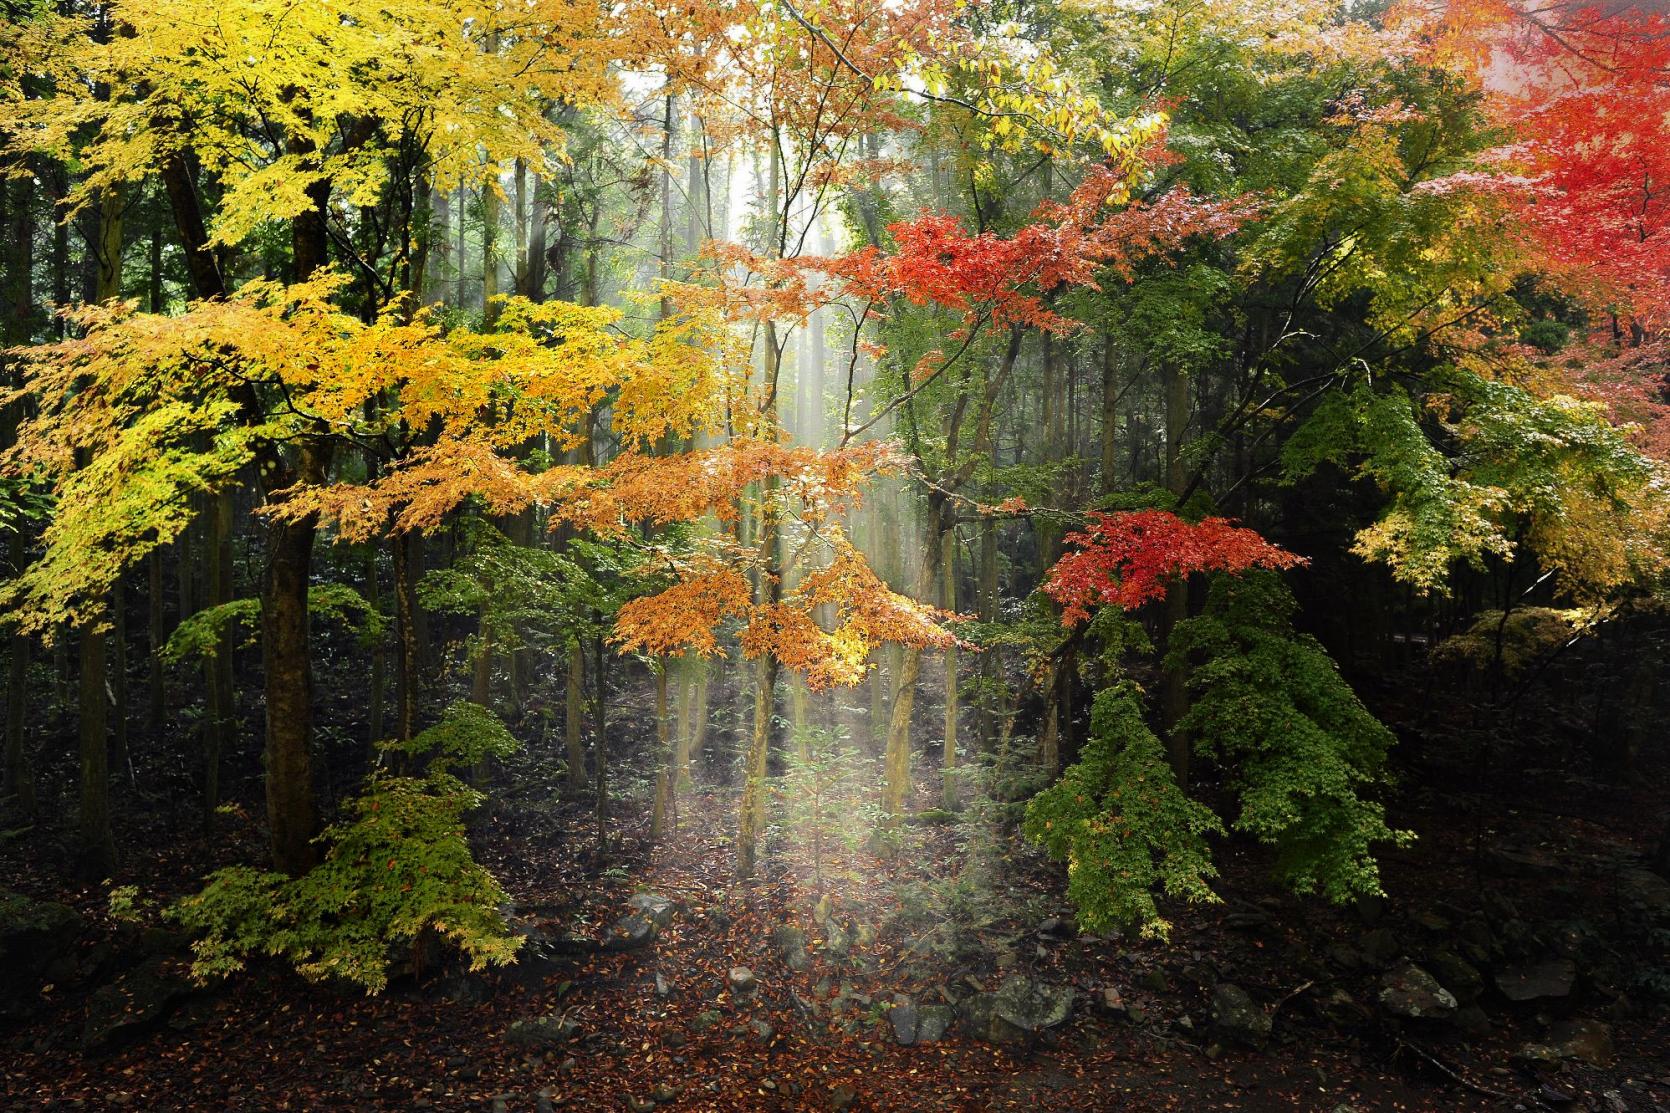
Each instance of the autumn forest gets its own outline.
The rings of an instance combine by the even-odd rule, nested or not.
[[[1670,13],[1645,0],[83,0],[0,0],[0,1108],[7,1110],[982,1110],[1659,1111],[1670,1104]]]

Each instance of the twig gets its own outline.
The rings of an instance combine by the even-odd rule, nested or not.
[[[1468,1089],[1479,1094],[1502,1100],[1514,1100],[1514,1095],[1482,1085],[1465,1077],[1422,1048],[1401,1039],[1398,1042],[1398,1049],[1408,1049],[1449,1078]]]

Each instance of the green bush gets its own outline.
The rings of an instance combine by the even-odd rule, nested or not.
[[[1126,681],[1097,693],[1093,706],[1091,732],[1079,759],[1058,782],[1035,797],[1027,809],[1024,834],[1068,868],[1068,894],[1084,927],[1094,932],[1134,926],[1147,936],[1165,937],[1170,927],[1157,910],[1155,889],[1185,900],[1216,901],[1206,880],[1216,874],[1204,836],[1223,831],[1220,821],[1209,809],[1189,799],[1176,783],[1160,742],[1144,721],[1138,688]]]
[[[1293,632],[1290,618],[1296,604],[1278,576],[1268,572],[1217,578],[1204,614],[1177,624],[1167,660],[1171,667],[1191,666],[1192,708],[1178,725],[1195,740],[1196,752],[1217,762],[1241,806],[1232,827],[1277,848],[1279,874],[1297,893],[1319,892],[1336,903],[1381,890],[1372,848],[1376,843],[1406,844],[1413,836],[1387,826],[1382,805],[1361,795],[1384,780],[1386,755],[1395,738],[1360,702],[1316,639]]]
[[[451,768],[514,752],[515,741],[495,717],[473,704],[457,704],[436,724],[399,749],[428,760],[422,775],[398,776],[375,770],[364,792],[349,803],[347,819],[327,829],[319,839],[329,847],[321,864],[298,879],[247,867],[232,867],[212,874],[204,891],[175,903],[169,914],[195,936],[193,973],[203,979],[235,973],[255,956],[281,957],[310,979],[344,978],[375,994],[386,986],[393,957],[403,948],[415,958],[427,939],[447,940],[467,957],[472,970],[513,961],[519,944],[499,912],[508,897],[493,875],[473,859],[462,816],[485,799],[455,776]]]

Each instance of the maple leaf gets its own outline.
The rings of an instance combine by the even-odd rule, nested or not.
[[[1198,572],[1242,572],[1255,567],[1283,569],[1307,564],[1306,559],[1275,546],[1250,529],[1236,526],[1224,518],[1207,518],[1192,524],[1167,511],[1146,510],[1093,515],[1088,529],[1067,535],[1066,542],[1077,548],[1060,559],[1048,573],[1043,589],[1063,606],[1062,624],[1072,626],[1088,619],[1093,606],[1115,605],[1127,610],[1164,598],[1171,580]]]

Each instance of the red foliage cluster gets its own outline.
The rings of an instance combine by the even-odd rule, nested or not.
[[[1255,531],[1216,517],[1192,524],[1167,511],[1147,510],[1094,515],[1088,530],[1067,535],[1066,542],[1076,547],[1052,567],[1043,587],[1063,608],[1063,624],[1071,626],[1088,619],[1091,607],[1112,604],[1127,610],[1164,598],[1169,582],[1175,577],[1207,571],[1241,572],[1256,567],[1279,569],[1303,565],[1306,559],[1267,542]]]
[[[1135,263],[1173,251],[1195,236],[1224,237],[1234,232],[1257,208],[1250,199],[1208,200],[1176,188],[1153,202],[1106,210],[1109,199],[1121,195],[1124,179],[1106,168],[1094,172],[1065,202],[1047,201],[1033,215],[1034,219],[1007,239],[990,232],[970,233],[956,216],[931,214],[888,226],[897,250],[887,255],[871,246],[837,259],[821,260],[820,268],[840,280],[845,292],[873,300],[902,297],[918,304],[936,304],[974,316],[989,312],[994,326],[1021,324],[1062,331],[1071,323],[1046,307],[1043,296],[1066,285],[1097,289],[1096,273],[1105,266],[1128,280]]]
[[[1446,5],[1436,35],[1472,54],[1496,116],[1515,131],[1520,142],[1503,153],[1526,175],[1503,175],[1498,181],[1521,198],[1524,228],[1547,255],[1551,268],[1592,301],[1631,315],[1649,328],[1662,326],[1670,315],[1670,135],[1670,16],[1641,5],[1551,5],[1513,0],[1462,0]]]

